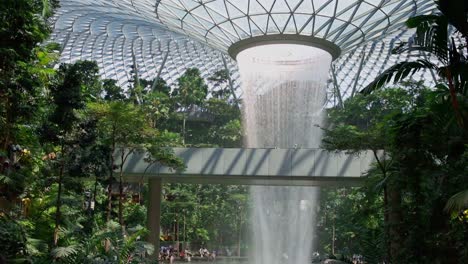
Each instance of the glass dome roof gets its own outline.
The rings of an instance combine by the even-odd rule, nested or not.
[[[434,7],[433,0],[158,0],[155,7],[156,15],[160,21],[171,29],[181,31],[200,40],[204,41],[221,50],[225,50],[234,43],[244,39],[256,36],[278,34],[288,34],[312,36],[326,40],[339,46],[344,53],[350,50],[364,42],[377,39],[401,28],[404,22],[411,16],[430,12]]]
[[[188,68],[195,67],[200,69],[204,77],[208,77],[216,71],[225,68],[222,53],[204,44],[189,38],[182,34],[170,31],[154,19],[154,7],[141,5],[146,1],[139,1],[138,9],[130,4],[131,1],[81,0],[62,0],[53,20],[54,28],[52,40],[59,43],[64,47],[61,56],[62,62],[73,62],[79,60],[92,60],[97,62],[104,78],[116,79],[120,85],[125,87],[131,77],[131,71],[134,53],[139,73],[141,78],[151,80],[156,76],[160,69],[166,55],[168,55],[160,76],[170,84],[174,83],[179,76]],[[225,55],[228,68],[235,68],[235,63]],[[238,78],[235,71],[234,78]]]
[[[369,83],[382,71],[397,62],[409,59],[416,54],[391,55],[392,48],[402,41],[406,41],[414,33],[407,30],[403,23],[411,15],[434,12],[433,0],[380,0],[376,1],[324,0],[203,0],[66,0],[61,0],[61,6],[53,19],[54,27],[53,40],[63,45],[62,62],[72,62],[78,60],[94,60],[99,64],[104,78],[116,79],[120,85],[126,86],[131,77],[130,73],[134,54],[141,79],[152,79],[157,75],[167,54],[167,59],[160,76],[171,85],[187,68],[196,67],[200,69],[204,77],[209,77],[214,72],[225,68],[225,60],[236,86],[240,85],[236,62],[230,59],[226,53],[231,44],[243,39],[262,34],[315,34],[340,46],[342,55],[336,59],[330,72],[328,88],[330,101],[336,100],[336,86],[344,98],[359,90]],[[427,80],[433,79],[430,73],[419,72],[417,76]],[[261,26],[258,22],[262,16],[268,22]],[[241,20],[248,21],[242,27]],[[288,16],[285,21],[277,19]],[[224,31],[225,26],[232,29]],[[243,92],[238,88],[240,97]],[[308,22],[302,21],[307,17]]]

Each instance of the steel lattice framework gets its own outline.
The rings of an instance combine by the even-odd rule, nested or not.
[[[311,36],[327,40],[339,46],[344,53],[367,41],[379,38],[400,29],[408,17],[427,12],[433,8],[433,0],[286,0],[159,0],[156,5],[156,14],[160,21],[172,29],[182,31],[186,34],[211,44],[216,48],[225,49],[240,40],[256,36],[278,34],[290,34]]]
[[[216,70],[228,68],[231,72],[235,84],[239,86],[236,62],[229,59],[226,53],[229,47],[239,41],[259,36],[279,34],[311,36],[331,42],[341,49],[341,56],[334,61],[330,76],[329,92],[333,92],[338,86],[344,98],[357,91],[370,82],[386,68],[399,61],[407,60],[412,56],[421,54],[392,55],[391,51],[395,45],[410,38],[413,32],[407,30],[404,24],[408,17],[435,12],[433,0],[168,0],[61,0],[61,6],[53,18],[54,26],[53,40],[63,45],[62,60],[68,62],[85,59],[98,61],[103,77],[117,79],[120,85],[125,85],[131,77],[130,71],[135,59],[141,78],[153,79],[161,69],[161,77],[171,84],[189,67],[198,67],[206,78]],[[430,74],[421,72],[419,76],[423,76],[432,78]]]
[[[215,71],[225,68],[222,53],[202,43],[193,40],[181,34],[169,31],[157,21],[146,16],[145,9],[138,11],[129,3],[132,1],[106,1],[62,0],[59,9],[53,19],[54,29],[52,40],[61,44],[63,48],[61,56],[62,61],[68,63],[80,60],[93,60],[97,62],[104,77],[116,79],[120,85],[126,86],[131,77],[131,72],[134,54],[138,70],[141,78],[152,80],[161,69],[161,78],[171,84],[189,67],[198,67],[206,78]],[[229,69],[236,69],[235,62],[224,55]],[[237,79],[239,75],[235,71],[232,78]],[[150,13],[153,18],[154,13]]]

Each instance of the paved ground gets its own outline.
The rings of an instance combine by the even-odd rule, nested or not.
[[[182,263],[211,264],[249,264],[247,258],[225,258],[219,257],[221,258],[216,259],[216,261],[206,261],[206,259],[198,258],[200,257],[196,257],[192,259],[192,262],[188,262],[182,261],[177,260],[175,263]],[[318,264],[347,264],[344,262],[336,260],[333,260],[329,259],[331,260],[326,260],[321,262],[315,263]],[[165,263],[167,262],[162,262]]]

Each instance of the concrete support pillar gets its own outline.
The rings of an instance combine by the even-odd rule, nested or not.
[[[153,179],[149,179],[148,186],[149,184],[149,189],[147,213],[147,227],[149,231],[148,242],[154,245],[155,251],[153,255],[156,259],[159,253],[160,243],[160,227],[161,209],[162,187],[162,180],[159,178],[155,178]]]

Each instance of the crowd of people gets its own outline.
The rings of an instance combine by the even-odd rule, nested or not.
[[[211,253],[205,246],[200,248],[197,254],[192,253],[189,249],[175,248],[171,245],[169,246],[161,246],[159,254],[159,260],[161,263],[166,262],[171,264],[174,263],[177,258],[182,261],[191,262],[192,258],[195,256],[202,258],[205,258],[210,261],[214,261],[216,258],[216,252],[214,249]]]

